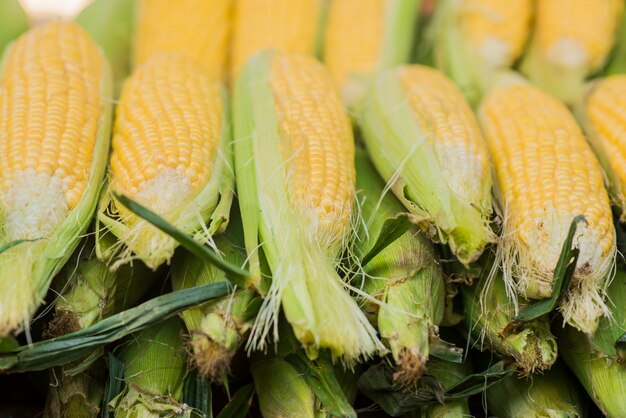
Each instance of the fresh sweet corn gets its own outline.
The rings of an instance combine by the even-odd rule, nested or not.
[[[183,312],[182,317],[191,336],[190,345],[192,350],[194,364],[203,376],[213,381],[223,379],[230,372],[231,359],[243,343],[245,337],[252,326],[259,307],[259,301],[252,290],[238,288],[234,293]],[[173,259],[171,272],[172,286],[174,290],[210,284],[226,280],[225,273],[209,263],[187,252],[179,252]],[[229,228],[225,234],[214,238],[215,247],[222,253],[224,259],[236,265],[244,265],[245,258],[236,240],[232,239]]]
[[[611,318],[602,318],[596,334],[591,338],[569,327],[560,330],[558,336],[561,343],[561,354],[566,363],[582,384],[589,395],[606,417],[621,417],[626,416],[626,352],[615,343],[626,331],[626,311],[623,307],[622,301],[626,298],[626,273],[622,270],[618,270],[607,292],[609,299],[614,302]]]
[[[613,46],[617,28],[624,10],[624,0],[538,0],[536,4],[536,14],[534,34],[521,70],[537,85],[564,101],[571,104],[580,98],[585,79],[604,65]]]
[[[137,8],[133,66],[138,67],[150,60],[153,56],[167,52],[171,52],[186,54],[198,64],[212,80],[219,80],[224,76],[232,27],[234,0],[176,0],[174,5],[171,0],[139,0]]]
[[[534,8],[534,0],[442,0],[438,6],[434,20],[435,33],[435,64],[453,79],[473,105],[477,103],[498,72],[509,69],[521,55],[531,29],[531,24]]]
[[[329,5],[324,47],[324,61],[341,91],[345,103],[352,107],[360,102],[367,89],[368,82],[378,71],[407,62],[410,55],[420,0],[332,0]]]
[[[231,73],[231,82],[235,80],[244,65],[251,56],[264,49],[273,49],[287,53],[310,54],[315,55],[320,34],[321,23],[326,0],[236,0],[230,69]]]
[[[373,318],[384,341],[389,347],[396,364],[394,380],[402,386],[414,387],[426,370],[429,354],[429,343],[438,336],[437,328],[443,317],[445,301],[445,285],[435,252],[428,239],[416,229],[412,228],[374,257],[361,269],[365,280],[361,289],[382,303],[369,302],[365,304],[365,309]],[[356,158],[358,200],[360,204],[361,225],[355,251],[359,256],[365,256],[378,240],[385,221],[403,212],[403,207],[390,192],[385,196],[385,185],[368,159],[364,149],[357,147]]]
[[[116,418],[163,417],[189,416],[190,408],[181,402],[183,382],[187,372],[187,358],[183,343],[183,324],[179,318],[174,317],[147,329],[129,339],[120,358],[124,364],[124,390],[107,405],[113,411]]]
[[[18,39],[6,52],[0,71],[0,196],[2,218],[0,245],[20,243],[0,253],[0,337],[27,326],[31,317],[41,302],[53,277],[62,267],[78,244],[93,215],[104,175],[109,147],[112,89],[110,70],[102,53],[82,28],[72,23],[53,22],[33,28]]]
[[[626,209],[626,119],[623,112],[626,108],[626,75],[616,75],[599,80],[593,87],[584,104],[584,123],[588,137],[605,171],[608,176],[612,198],[622,211],[622,220]]]
[[[573,382],[565,367],[560,363],[556,363],[550,370],[543,373],[538,373],[528,377],[511,376],[496,384],[492,385],[486,390],[486,394],[489,416],[505,417],[570,418],[581,418],[586,416],[581,394],[578,385]]]
[[[604,300],[605,289],[615,256],[616,241],[610,206],[601,169],[574,118],[562,103],[532,85],[511,83],[497,87],[487,96],[480,109],[480,117],[494,163],[500,192],[500,203],[504,211],[504,244],[505,278],[512,287],[516,280],[518,293],[527,298],[542,299],[551,297],[553,274],[571,223],[576,216],[585,215],[586,225],[579,225],[574,241],[580,247],[580,254],[570,288],[559,307],[566,322],[587,333],[594,333],[600,318],[608,309]]]
[[[414,216],[414,222],[431,227],[430,231],[438,240],[448,243],[456,256],[462,263],[467,264],[477,259],[487,244],[495,239],[490,227],[491,203],[491,178],[487,150],[477,123],[471,110],[460,91],[440,71],[417,65],[409,65],[385,71],[377,78],[365,103],[360,121],[369,154],[381,176],[386,180],[397,197]]]
[[[335,270],[339,257],[351,233],[351,220],[355,191],[354,146],[351,126],[331,77],[323,66],[311,56],[266,51],[252,57],[236,82],[234,104],[235,134],[234,148],[239,201],[252,274],[259,276],[259,242],[272,274],[272,281],[251,336],[253,346],[262,345],[277,320],[281,300],[285,314],[297,337],[313,358],[319,348],[329,348],[334,356],[349,362],[372,354],[381,347],[372,327],[345,288],[345,284]]]
[[[98,231],[101,239],[107,231],[119,238],[119,242],[107,248],[99,241],[99,257],[107,259],[120,252],[116,265],[121,265],[135,258],[142,260],[147,266],[154,269],[171,258],[177,245],[176,241],[118,204],[112,193],[127,195],[163,217],[174,226],[188,233],[213,234],[220,226],[221,218],[215,218],[216,213],[229,212],[232,195],[232,174],[230,164],[230,129],[223,91],[219,83],[213,81],[189,58],[180,54],[161,54],[136,70],[124,84],[116,111],[109,176],[109,191],[101,201],[98,216],[102,226]],[[212,215],[215,220],[205,229],[204,221]]]

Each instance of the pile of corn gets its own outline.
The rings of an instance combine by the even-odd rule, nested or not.
[[[95,0],[73,20],[30,22],[16,0],[0,0],[0,383],[12,389],[0,396],[0,416],[20,417],[20,403],[46,417],[434,417],[626,417],[626,266],[623,259],[626,215],[626,16],[624,0],[159,0]]]

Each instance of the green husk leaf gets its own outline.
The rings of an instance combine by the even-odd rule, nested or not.
[[[429,346],[429,350],[430,356],[434,357],[440,360],[447,362],[460,364],[463,363],[463,349],[460,348],[449,342],[447,342],[439,338],[435,338],[430,340]]]
[[[607,295],[611,308],[611,317],[603,317],[600,321],[597,331],[592,338],[587,337],[590,343],[592,350],[599,356],[613,361],[626,362],[626,326],[626,311],[623,307],[623,301],[626,300],[626,272],[619,268],[607,290]]]
[[[107,355],[109,375],[106,383],[102,406],[102,418],[112,418],[113,416],[112,411],[109,410],[108,406],[111,401],[121,393],[122,389],[125,367],[123,362],[112,353],[110,351]]]
[[[85,189],[78,204],[72,208],[58,226],[47,236],[33,242],[23,240],[19,245],[11,246],[15,241],[7,243],[4,233],[0,234],[0,245],[7,245],[0,254],[0,277],[5,279],[0,281],[0,292],[5,298],[0,304],[0,337],[28,327],[30,319],[44,298],[54,276],[58,273],[77,247],[95,212],[108,160],[112,114],[112,85],[111,72],[108,62],[104,58],[99,90],[101,100],[92,160]],[[9,47],[5,52],[3,61],[0,65],[0,73],[4,64]],[[15,283],[20,283],[16,288]]]
[[[428,240],[402,214],[403,208],[390,192],[385,195],[385,185],[369,161],[364,150],[358,146],[356,150],[357,182],[362,220],[355,248],[351,252],[358,257],[362,254],[367,254],[362,260],[373,254],[372,258],[361,264],[357,276],[363,283],[360,287],[373,298],[380,300],[380,305],[370,300],[365,302],[364,309],[377,324],[380,335],[390,348],[397,367],[396,380],[406,385],[414,385],[424,372],[429,354],[429,341],[437,338],[437,328],[443,317],[445,298],[445,286],[435,252]]]
[[[95,0],[84,8],[74,20],[87,31],[94,41],[100,45],[111,64],[116,94],[117,97],[123,81],[128,75],[130,68],[130,52],[133,27],[135,2],[131,0]]]
[[[180,403],[184,379],[187,371],[186,362],[186,353],[183,346],[182,335],[183,325],[179,318],[173,317],[161,323],[156,324],[135,335],[127,341],[122,353],[121,358],[124,363],[124,388],[120,394],[112,400],[109,406],[114,408],[116,418],[128,418],[151,417],[158,418],[190,417],[191,409],[184,404]]]
[[[465,322],[469,331],[471,343],[481,349],[488,348],[503,356],[513,358],[523,374],[528,374],[538,371],[549,369],[557,357],[557,343],[550,331],[549,318],[545,315],[530,321],[516,324],[514,320],[515,314],[515,306],[508,296],[502,273],[499,269],[492,276],[492,269],[495,258],[491,256],[483,268],[483,273],[477,283],[471,286],[461,286],[461,292],[466,315]]]
[[[191,416],[191,418],[213,418],[212,407],[212,392],[210,382],[195,370],[190,370],[185,380],[183,389],[182,402],[193,409]]]
[[[160,322],[191,306],[197,305],[225,295],[229,292],[230,286],[226,281],[213,284],[172,292],[148,301],[136,307],[106,318],[96,324],[84,329],[58,337],[21,347],[6,353],[0,353],[0,372],[8,373],[41,370],[51,367],[65,365],[90,355],[96,349],[118,340],[130,334],[144,329]]]
[[[322,404],[325,413],[338,418],[357,418],[356,413],[347,399],[340,383],[337,378],[330,359],[327,355],[322,355],[314,361],[309,360],[303,352],[299,351],[298,353],[287,356],[286,360],[296,369],[299,374],[303,376],[308,385]]]
[[[616,42],[609,58],[603,72],[603,77],[613,75],[626,73],[626,13],[622,13],[622,17],[618,29],[616,36]]]
[[[468,360],[462,363],[450,364],[445,361],[441,361],[437,359],[432,359],[429,364],[428,373],[438,381],[444,391],[448,389],[461,381],[471,374],[472,368]],[[458,418],[470,416],[468,397],[451,400],[444,400],[443,404],[432,404],[421,408],[419,416],[423,418]]]
[[[104,385],[106,376],[105,373],[104,361],[100,360],[100,362],[95,363],[87,370],[77,375],[73,376],[65,375],[61,369],[54,369],[50,372],[52,385],[49,390],[44,413],[44,418],[69,418],[73,417],[82,418],[94,418],[99,417],[105,388]]]
[[[544,374],[537,374],[524,378],[513,376],[504,379],[497,385],[493,385],[485,392],[490,415],[501,417],[576,418],[585,417],[585,410],[578,385],[571,381],[572,377],[561,364],[557,364]]]
[[[449,386],[444,385],[431,375],[428,384],[422,382],[422,386],[415,391],[408,392],[398,388],[393,382],[393,369],[384,362],[372,366],[361,375],[358,382],[359,389],[367,396],[382,407],[385,412],[392,416],[398,416],[410,412],[417,407],[449,402],[462,399],[481,393],[492,385],[513,374],[515,370],[507,363],[501,360],[480,373],[470,374]]]
[[[126,196],[116,195],[116,199],[122,204],[137,215],[150,223],[173,238],[183,247],[193,254],[204,259],[217,267],[226,273],[226,278],[235,285],[245,288],[251,283],[250,274],[241,268],[226,261],[218,255],[215,251],[193,239],[193,237],[181,231],[147,208],[143,206]]]
[[[575,271],[578,258],[580,251],[578,247],[573,246],[573,240],[577,227],[578,223],[586,221],[584,216],[580,215],[575,217],[571,224],[566,238],[563,244],[561,252],[554,273],[551,297],[531,304],[520,310],[519,314],[515,317],[515,321],[526,322],[536,319],[554,310],[558,305],[570,283],[572,277]]]
[[[217,416],[217,418],[244,418],[248,416],[249,411],[255,391],[254,384],[246,384],[237,390],[231,400]]]
[[[24,32],[27,31],[31,23],[26,13],[20,4],[19,0],[0,0],[0,56],[1,56],[5,48],[11,42]]]

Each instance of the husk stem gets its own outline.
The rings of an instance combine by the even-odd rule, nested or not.
[[[233,293],[200,306],[184,311],[182,317],[189,332],[194,365],[204,377],[212,381],[223,381],[230,370],[231,359],[242,344],[248,332],[252,326],[260,305],[259,298],[252,289],[235,289]],[[224,272],[206,261],[181,250],[173,259],[171,275],[174,290],[209,284],[227,280]],[[214,244],[228,262],[238,265],[243,265],[246,257],[242,252],[242,247],[228,234],[216,236]]]
[[[252,331],[249,348],[263,348],[269,335],[277,339],[277,320],[280,304],[296,336],[311,358],[317,358],[319,348],[329,348],[334,358],[341,358],[346,364],[370,356],[384,348],[378,339],[374,329],[346,290],[342,279],[335,270],[341,250],[336,244],[329,248],[317,238],[311,219],[303,215],[298,208],[292,207],[285,170],[281,169],[285,164],[281,157],[280,146],[281,137],[279,133],[273,93],[269,82],[273,51],[264,51],[254,56],[244,68],[235,85],[234,114],[235,124],[235,158],[239,200],[244,229],[246,250],[250,258],[250,270],[260,278],[260,258],[258,253],[260,246],[272,273],[272,281]]]
[[[180,402],[184,380],[187,370],[187,360],[182,338],[183,324],[181,320],[175,317],[145,330],[127,341],[121,359],[124,364],[124,388],[120,394],[110,402],[109,408],[113,410],[116,418],[158,418],[191,417],[191,409]]]
[[[210,242],[212,236],[224,230],[227,226],[234,193],[235,184],[232,161],[231,125],[227,93],[223,88],[221,93],[224,104],[219,147],[216,154],[210,179],[203,187],[187,196],[167,213],[156,213],[182,232],[194,235],[195,239],[200,242]],[[170,260],[179,244],[176,240],[159,230],[144,219],[138,219],[133,213],[129,214],[124,205],[115,198],[111,187],[103,191],[98,205],[96,231],[96,252],[99,259],[113,262],[114,269],[138,259],[154,270]],[[131,216],[124,219],[123,212]],[[117,239],[112,241],[111,235]]]
[[[413,227],[371,259],[362,269],[363,284],[362,289],[379,302],[367,301],[364,310],[372,315],[385,344],[389,346],[396,365],[395,379],[401,386],[414,386],[426,369],[429,353],[429,341],[437,336],[437,328],[443,317],[445,301],[445,285],[440,267],[432,245],[417,229]],[[390,192],[385,194],[385,185],[370,162],[364,149],[356,148],[357,199],[360,203],[361,225],[355,249],[356,254],[366,255],[379,238],[386,221],[403,213],[403,207]]]
[[[626,417],[626,354],[616,342],[626,331],[626,313],[622,302],[626,296],[626,273],[622,270],[618,270],[615,277],[607,290],[608,297],[612,304],[612,318],[603,317],[594,336],[590,337],[568,326],[559,330],[557,334],[560,343],[560,352],[568,367],[572,370],[584,387],[589,395],[605,415],[611,417]]]
[[[432,235],[435,240],[448,244],[458,260],[466,266],[478,258],[489,243],[496,239],[490,227],[491,205],[491,182],[490,178],[474,179],[481,182],[481,195],[479,201],[473,202],[465,201],[452,191],[446,180],[447,174],[440,163],[448,156],[438,154],[433,142],[438,140],[422,130],[407,98],[407,92],[401,84],[399,69],[390,69],[379,74],[368,94],[359,119],[364,141],[373,163],[382,178],[390,184],[391,190],[413,216],[414,222]]]
[[[251,370],[263,418],[316,418],[315,395],[309,387],[304,377],[287,361],[279,357],[267,357],[254,355],[251,360]]]
[[[557,343],[550,330],[549,318],[545,315],[531,321],[520,324],[514,324],[515,314],[514,303],[509,299],[502,274],[499,269],[494,276],[489,278],[483,277],[472,286],[461,286],[461,293],[465,311],[465,324],[469,332],[471,343],[481,349],[490,349],[505,357],[513,357],[523,376],[549,369],[556,360],[557,356]],[[523,299],[518,301],[523,305]]]
[[[100,415],[106,377],[104,372],[106,369],[102,361],[95,363],[87,370],[76,375],[65,375],[60,367],[51,371],[51,383],[44,412],[44,418],[96,418]]]
[[[28,328],[31,317],[42,302],[54,277],[62,268],[79,244],[82,236],[88,227],[95,212],[107,165],[111,130],[113,89],[111,72],[108,62],[104,59],[100,89],[100,111],[93,152],[93,157],[89,172],[87,185],[79,202],[67,215],[63,221],[47,236],[31,241],[22,241],[0,253],[0,338],[12,332],[16,333]],[[0,247],[11,244],[0,227]],[[3,70],[4,59],[0,66],[0,74]]]
[[[75,22],[82,26],[103,50],[111,65],[113,74],[115,97],[119,95],[120,88],[130,69],[130,55],[135,0],[95,0],[84,8],[75,19]]]
[[[5,47],[30,27],[31,23],[26,12],[21,6],[19,0],[2,0],[0,3],[0,56],[2,56]]]
[[[428,374],[435,377],[445,391],[461,381],[473,371],[471,365],[467,360],[463,363],[452,363],[433,357],[429,363]],[[434,404],[420,408],[411,414],[406,418],[461,418],[471,416],[469,407],[468,398],[462,398],[448,401],[443,404]]]
[[[547,372],[526,377],[510,376],[497,384],[489,387],[486,392],[486,396],[489,414],[502,418],[579,418],[585,416],[585,410],[579,388],[576,384],[571,382],[571,378],[567,371],[561,364],[557,363]]]

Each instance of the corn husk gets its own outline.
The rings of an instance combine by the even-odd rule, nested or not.
[[[0,56],[1,56],[5,48],[12,41],[28,29],[31,23],[26,13],[20,4],[19,0],[0,0]]]
[[[561,354],[567,365],[574,373],[589,395],[604,414],[610,417],[626,417],[626,353],[623,342],[617,342],[626,332],[626,312],[623,307],[623,301],[626,296],[626,273],[619,269],[607,291],[608,297],[612,304],[612,318],[603,317],[595,334],[592,338],[570,327],[559,330],[558,334]]]
[[[483,278],[471,286],[462,286],[461,290],[462,298],[465,309],[465,323],[470,335],[472,344],[481,349],[490,349],[505,357],[513,358],[520,370],[524,375],[549,369],[556,360],[557,356],[557,343],[550,331],[549,318],[545,315],[527,322],[519,324],[513,324],[516,315],[514,303],[509,299],[501,272],[499,270],[491,280]]]
[[[367,302],[364,309],[368,312],[377,326],[383,340],[389,347],[396,364],[396,379],[400,385],[414,385],[425,371],[429,355],[429,342],[437,336],[437,328],[442,319],[445,302],[445,285],[435,252],[430,242],[416,227],[412,227],[400,237],[372,258],[362,269],[364,279],[363,290],[381,303]],[[384,232],[385,222],[403,213],[403,208],[391,193],[384,194],[385,184],[375,171],[363,149],[357,148],[356,160],[358,197],[362,219],[356,251],[362,257],[369,253]]]
[[[192,350],[194,363],[202,375],[212,381],[224,379],[230,370],[231,359],[242,344],[254,321],[260,302],[254,291],[247,289],[235,289],[233,293],[200,306],[184,311],[182,317],[191,337],[190,345]],[[174,290],[226,281],[226,274],[210,263],[187,252],[180,251],[173,259],[171,277]],[[214,244],[222,254],[224,259],[236,265],[243,265],[245,261],[243,250],[228,234],[216,237]]]
[[[75,22],[82,26],[100,46],[111,64],[115,90],[117,96],[124,80],[129,73],[130,65],[130,47],[133,28],[134,0],[95,0],[84,8],[75,19]]]
[[[471,373],[471,366],[467,360],[463,363],[451,363],[435,358],[429,361],[428,374],[434,376],[439,382],[445,390],[459,382]],[[435,404],[420,408],[419,413],[411,415],[416,418],[459,418],[471,416],[467,397],[462,399],[457,399],[445,402],[442,404]]]
[[[173,318],[147,329],[129,340],[126,344],[121,359],[124,364],[124,389],[108,406],[114,410],[115,418],[150,418],[189,417],[191,412],[188,407],[180,403],[184,379],[187,371],[186,363],[187,359],[182,337],[183,325],[179,318]]]
[[[492,385],[486,392],[487,402],[489,413],[501,418],[579,418],[585,416],[585,410],[579,388],[575,383],[571,382],[571,377],[565,368],[558,363],[548,371],[542,374],[536,374],[523,378],[512,376],[505,379],[497,385]]]

